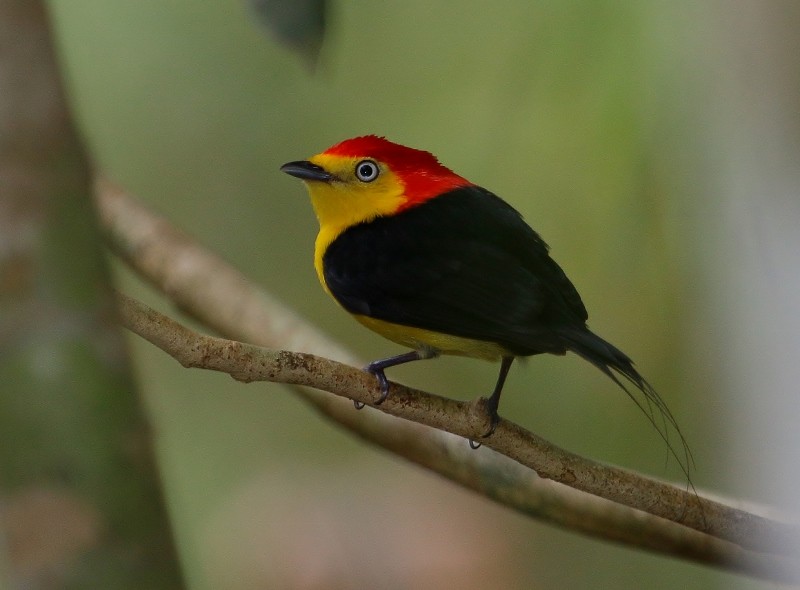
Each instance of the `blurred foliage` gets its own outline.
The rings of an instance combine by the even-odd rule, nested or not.
[[[273,34],[277,39],[304,56],[308,63],[313,66],[318,58],[324,35],[326,4],[325,0],[249,0],[256,14],[261,21]]]
[[[267,41],[239,2],[51,0],[76,109],[99,167],[368,359],[397,353],[397,347],[368,333],[349,319],[321,291],[310,262],[316,225],[303,188],[277,171],[288,160],[301,159],[349,136],[370,133],[434,152],[449,166],[514,204],[553,247],[553,254],[577,285],[590,312],[590,326],[636,359],[637,365],[669,402],[698,458],[697,484],[714,483],[714,429],[706,424],[708,406],[683,395],[708,379],[692,369],[684,331],[692,316],[684,297],[691,289],[691,245],[686,224],[697,191],[696,147],[683,140],[693,124],[695,87],[683,87],[700,66],[694,63],[691,40],[704,21],[682,20],[683,15],[659,3],[504,1],[498,5],[454,0],[387,3],[356,0],[329,6],[328,32],[316,74],[305,72],[286,48]],[[321,421],[277,386],[234,384],[229,378],[184,370],[149,345],[132,339],[140,381],[147,391],[160,439],[162,464],[182,552],[193,588],[223,587],[222,581],[269,579],[271,587],[313,585],[302,575],[310,555],[328,555],[315,571],[324,580],[328,561],[368,577],[335,577],[340,588],[397,567],[392,548],[404,543],[419,544],[421,555],[405,556],[404,568],[431,574],[398,587],[443,587],[434,583],[445,542],[485,540],[484,550],[473,555],[472,567],[508,587],[677,588],[722,585],[726,578],[699,568],[575,537],[526,521],[466,496],[458,516],[440,509],[464,494],[371,451]],[[502,414],[578,453],[663,476],[681,478],[675,464],[665,466],[666,450],[647,422],[602,374],[576,358],[534,358],[512,370]],[[394,370],[392,377],[429,390],[468,399],[492,387],[496,366],[464,359],[444,359]],[[121,286],[133,295],[155,299],[119,268]],[[385,549],[362,559],[361,544]],[[457,527],[469,521],[476,528],[466,539]],[[418,528],[407,529],[408,514],[419,512]],[[294,551],[287,551],[284,538],[291,531]]]

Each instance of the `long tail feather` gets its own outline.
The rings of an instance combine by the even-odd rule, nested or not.
[[[634,367],[631,359],[621,351],[587,329],[562,332],[562,337],[567,349],[579,355],[599,369],[621,387],[628,396],[645,415],[664,441],[671,455],[675,458],[686,477],[689,485],[693,488],[691,481],[691,472],[694,466],[694,460],[688,444],[679,427],[675,418],[662,398]],[[619,379],[619,374],[644,395],[644,403]],[[669,434],[670,429],[676,433],[680,443],[678,450],[670,439]]]

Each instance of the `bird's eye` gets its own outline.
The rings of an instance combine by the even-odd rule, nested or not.
[[[379,167],[373,160],[364,160],[357,163],[355,170],[356,177],[363,182],[370,182],[376,179],[379,174]]]

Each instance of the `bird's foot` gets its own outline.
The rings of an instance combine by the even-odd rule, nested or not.
[[[484,414],[488,419],[489,423],[489,428],[480,438],[488,438],[494,433],[499,423],[500,418],[498,412],[498,400],[493,396],[489,398],[480,398],[478,401],[478,405]]]
[[[375,376],[379,384],[381,393],[377,400],[374,403],[374,405],[381,405],[387,398],[389,394],[389,382],[385,375],[383,366],[381,366],[381,361],[376,361],[365,367],[365,371]],[[355,402],[357,410],[364,407],[363,402]]]
[[[484,398],[482,397],[475,401],[475,409],[489,421],[489,428],[480,438],[484,439],[489,437],[495,432],[500,420],[497,410],[497,404],[493,398]],[[483,444],[473,439],[469,439],[469,444],[472,449],[477,449]]]
[[[378,381],[381,393],[378,399],[372,403],[376,406],[381,405],[387,398],[389,394],[389,382],[384,373],[384,369],[411,362],[426,359],[435,358],[439,354],[437,350],[426,348],[419,350],[415,350],[395,356],[374,361],[365,367],[365,371],[375,376]],[[355,405],[359,410],[364,404],[359,402]]]

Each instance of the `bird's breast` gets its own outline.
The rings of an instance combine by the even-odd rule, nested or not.
[[[405,325],[397,324],[363,315],[352,316],[363,325],[387,339],[403,346],[417,350],[432,350],[441,354],[463,356],[493,361],[498,360],[504,356],[514,356],[512,353],[497,343],[466,338]]]

